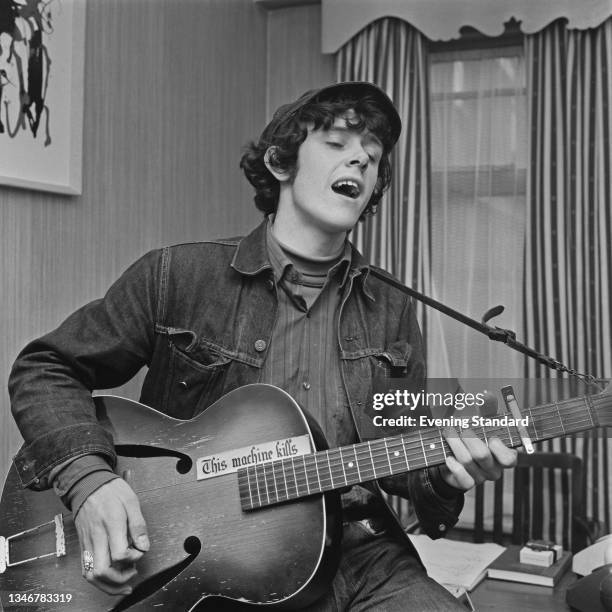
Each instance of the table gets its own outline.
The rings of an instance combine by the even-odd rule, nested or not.
[[[554,588],[500,580],[486,579],[477,586],[469,595],[477,612],[564,612],[569,612],[570,608],[565,601],[565,595],[567,588],[577,580],[577,576],[569,570],[563,576],[559,582]]]

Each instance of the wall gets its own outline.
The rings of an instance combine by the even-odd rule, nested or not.
[[[57,325],[68,313],[85,302],[100,296],[113,279],[140,254],[163,244],[245,233],[260,218],[252,203],[252,192],[237,166],[242,144],[255,136],[277,106],[311,88],[334,81],[333,57],[320,54],[320,6],[313,5],[267,11],[249,0],[91,0],[87,3],[83,179],[83,196],[71,197],[0,187],[0,280],[0,326],[4,340],[0,347],[0,478],[4,477],[21,440],[10,414],[6,382],[12,362],[26,342]],[[137,398],[138,380],[117,392]]]
[[[269,116],[281,104],[298,96],[310,89],[326,85],[335,81],[335,61],[333,55],[322,55],[321,50],[321,5],[300,6],[300,7],[271,10],[268,14],[268,28],[267,61],[268,71],[267,108]]]
[[[0,346],[0,479],[4,476],[21,441],[9,413],[6,379],[15,356],[28,340],[48,330],[78,306],[100,295],[110,283],[136,256],[163,244],[243,233],[260,218],[252,203],[252,191],[237,166],[242,145],[257,134],[266,115],[266,11],[247,0],[92,0],[87,1],[83,196],[71,197],[0,187],[0,280],[0,327],[4,339]],[[135,395],[134,384],[125,393]]]

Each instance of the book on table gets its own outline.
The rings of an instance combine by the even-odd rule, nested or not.
[[[558,582],[571,563],[572,554],[564,550],[558,560],[549,567],[544,567],[536,565],[521,563],[519,559],[519,552],[521,547],[512,545],[508,547],[500,556],[491,563],[488,569],[488,578],[505,580],[552,587]]]

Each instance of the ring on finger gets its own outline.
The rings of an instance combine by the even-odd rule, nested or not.
[[[82,553],[82,559],[83,569],[85,573],[92,572],[94,568],[94,557],[92,553],[88,550],[84,550]]]

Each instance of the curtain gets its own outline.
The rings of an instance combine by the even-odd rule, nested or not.
[[[525,80],[523,54],[521,47],[474,50],[431,55],[431,73],[432,179],[431,183],[432,237],[432,290],[436,299],[478,320],[490,307],[500,304],[507,310],[491,324],[518,331],[522,325],[522,267],[525,226],[525,183],[527,156]],[[515,378],[521,375],[521,355],[444,316],[439,322],[442,332],[436,335],[431,331],[429,375],[468,378]]]
[[[364,80],[375,83],[385,91],[394,102],[403,121],[402,133],[392,156],[392,184],[381,202],[377,214],[358,225],[351,239],[372,263],[385,269],[413,288],[428,293],[430,273],[429,216],[429,134],[427,64],[424,40],[421,34],[407,23],[392,19],[382,19],[370,25],[341,48],[337,55],[337,76],[339,81]],[[419,303],[419,313],[423,331],[425,328],[424,313]]]
[[[609,0],[506,0],[502,1],[480,0],[321,0],[322,10],[322,48],[324,53],[334,53],[346,42],[368,24],[382,17],[393,17],[410,23],[431,41],[456,39],[464,26],[470,26],[489,37],[496,37],[503,33],[505,24],[511,17],[521,23],[521,30],[525,33],[537,32],[554,20],[563,17],[568,20],[568,27],[581,29],[597,27],[612,14],[612,5]]]
[[[478,320],[489,307],[504,304],[505,312],[490,324],[518,331],[522,328],[523,260],[525,230],[527,146],[527,112],[523,48],[504,47],[431,54],[430,78],[432,179],[431,184],[432,268],[432,292],[437,299]],[[447,317],[430,317],[428,369],[431,375],[442,377],[457,376],[467,391],[481,391],[484,379],[487,388],[498,390],[522,375],[522,358],[519,354]],[[473,488],[465,496],[465,506],[458,523],[459,528],[473,529],[476,504],[476,492]],[[486,531],[492,531],[494,514],[492,486],[484,487],[483,519]],[[512,499],[513,474],[504,477],[505,500]],[[510,506],[502,517],[504,529],[512,531]]]
[[[381,202],[377,213],[358,225],[352,237],[354,243],[372,263],[385,269],[405,283],[429,295],[430,265],[429,224],[429,134],[427,69],[426,49],[423,36],[406,22],[385,18],[371,24],[342,47],[337,54],[337,81],[365,80],[375,83],[384,90],[394,102],[402,119],[403,129],[392,156],[392,184]],[[405,525],[416,521],[408,502],[399,498],[390,499]],[[425,336],[428,315],[419,301],[417,305],[421,328]]]
[[[515,275],[522,270],[523,316],[501,326],[516,329],[525,342],[577,369],[602,377],[612,376],[612,313],[610,299],[612,283],[612,184],[610,138],[612,122],[612,19],[593,30],[570,31],[558,21],[539,33],[527,36],[524,50],[527,87],[527,152],[525,202],[519,197],[522,163],[508,151],[491,149],[495,166],[478,170],[461,185],[461,170],[450,173],[460,193],[472,181],[472,204],[476,222],[484,211],[501,213],[498,237],[491,240],[489,219],[485,230],[469,235],[470,225],[456,226],[462,215],[453,207],[454,196],[440,156],[452,158],[452,144],[437,136],[435,155],[429,137],[430,112],[435,112],[432,128],[470,131],[456,124],[462,114],[444,115],[462,104],[460,95],[445,108],[430,111],[428,65],[425,38],[407,23],[387,17],[368,26],[341,48],[337,55],[337,80],[370,80],[380,85],[395,102],[405,125],[393,158],[393,182],[376,215],[357,228],[352,239],[371,261],[399,277],[404,282],[436,298],[435,289],[453,281],[437,254],[453,231],[469,250],[481,239],[487,241],[487,250],[498,250],[505,240],[521,240],[520,231],[504,232],[503,214],[512,228],[516,228],[523,209],[524,267],[520,265],[521,256],[501,257],[500,274],[516,311],[516,295],[522,293]],[[553,442],[551,448],[583,455],[587,468],[587,514],[611,526],[609,486],[612,460],[605,431]],[[429,350],[442,335],[440,320],[429,310],[429,326],[421,308],[421,323]],[[555,529],[555,508],[568,483],[550,483],[549,514],[551,529]],[[553,377],[553,372],[526,358],[523,373],[526,378]],[[497,174],[504,186],[503,205],[497,208],[488,181]],[[497,303],[495,292],[478,304],[467,304],[468,314],[476,317],[487,307]],[[494,115],[484,130],[506,130],[507,115]],[[464,251],[445,259],[456,266]],[[434,159],[435,182],[432,188],[430,154]],[[432,211],[430,197],[443,203]],[[504,69],[520,73],[518,66],[509,64]],[[500,89],[518,89],[515,82]],[[444,281],[434,283],[436,270]],[[450,72],[451,87],[457,76]],[[492,92],[501,88],[493,83]],[[437,77],[431,81],[435,90]]]
[[[526,237],[525,266],[525,337],[528,344],[578,370],[603,378],[612,376],[612,315],[610,295],[612,288],[612,170],[610,140],[612,120],[612,19],[595,29],[571,32],[559,20],[538,33],[526,37],[525,47],[528,76],[530,147],[527,186],[528,231]],[[610,493],[611,460],[606,432],[593,432],[568,440],[555,440],[549,447],[582,455],[587,465],[587,514],[611,526]],[[528,359],[525,364],[526,377],[554,377],[554,373]],[[550,503],[554,508],[555,486],[553,482]]]

